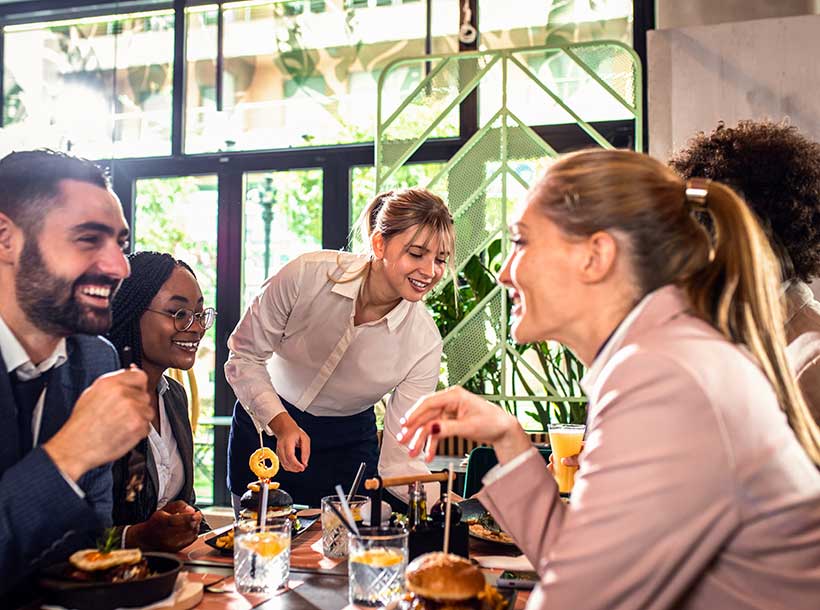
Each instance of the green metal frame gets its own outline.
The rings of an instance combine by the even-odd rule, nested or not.
[[[517,144],[537,153],[540,159],[554,159],[559,153],[514,114],[508,103],[509,70],[516,70],[532,81],[538,89],[567,114],[599,147],[612,148],[609,142],[571,104],[535,75],[522,58],[538,56],[553,58],[561,54],[581,70],[582,74],[625,109],[634,120],[634,150],[641,150],[643,145],[642,67],[638,56],[631,47],[618,41],[593,41],[556,47],[547,46],[433,55],[395,60],[382,71],[378,85],[377,130],[375,146],[377,192],[383,190],[392,176],[431,136],[435,130],[467,96],[477,90],[492,69],[501,66],[501,106],[425,186],[441,192],[443,179],[471,162],[470,155],[480,146],[497,147],[497,154],[492,159],[475,154],[485,166],[476,173],[483,178],[468,185],[454,185],[451,177],[447,191],[468,195],[451,202],[457,237],[455,264],[457,271],[462,271],[472,257],[486,251],[490,243],[501,237],[501,256],[506,257],[509,247],[506,229],[510,208],[509,187],[528,189],[530,185],[512,166],[513,161],[533,161],[533,156],[518,157],[510,150]],[[508,292],[499,286],[484,297],[443,339],[448,385],[463,384],[493,358],[501,357],[502,394],[484,394],[487,399],[515,404],[521,401],[580,403],[586,400],[582,395],[565,396],[508,342]],[[397,69],[420,64],[427,75],[395,109],[388,112],[385,106],[385,86],[390,74]],[[615,84],[586,61],[584,55],[591,52],[599,59],[608,53],[630,61],[631,78],[630,95],[622,95]],[[390,129],[399,118],[429,107],[436,92],[440,94],[442,80],[445,86],[444,106],[436,115],[418,126],[418,133],[409,138],[405,132],[392,140]],[[547,390],[545,394],[522,395],[508,388],[508,359],[519,376],[523,369]],[[478,221],[486,221],[488,189],[500,179],[499,226],[488,227],[476,222],[470,214],[481,214]],[[462,245],[458,236],[465,234],[474,237],[477,225],[479,236],[476,242]],[[498,168],[491,172],[486,167],[487,162],[498,163]],[[475,350],[483,337],[486,349]],[[444,280],[435,290],[440,292],[447,285]]]

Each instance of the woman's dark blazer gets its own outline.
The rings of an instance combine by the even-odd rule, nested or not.
[[[146,458],[147,468],[143,488],[131,502],[126,501],[126,488],[128,481],[128,462],[133,450],[114,463],[112,468],[113,480],[113,523],[117,526],[130,525],[146,521],[157,508],[158,484],[157,468],[147,438],[141,441],[135,449],[141,452]],[[195,500],[193,468],[193,436],[188,414],[187,396],[184,387],[170,377],[164,376],[169,386],[163,396],[168,419],[177,442],[184,469],[184,482],[181,491],[170,501],[181,500],[195,507]],[[203,518],[200,528],[200,532],[211,529]]]

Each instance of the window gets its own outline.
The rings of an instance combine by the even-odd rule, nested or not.
[[[224,4],[224,61],[223,76],[233,84],[223,92],[223,109],[219,113],[211,100],[201,94],[203,84],[216,84],[217,52],[215,6],[187,8],[189,86],[185,152],[270,149],[373,141],[374,134],[377,78],[383,67],[396,58],[424,55],[426,35],[426,3],[382,2],[327,0],[320,11],[316,2],[240,2]],[[433,0],[433,51],[456,50],[458,0]],[[396,95],[417,85],[422,75],[417,71],[396,84]],[[457,136],[458,120],[453,120],[446,135]]]
[[[174,16],[172,11],[153,11],[142,13],[10,26],[4,27],[4,136],[17,148],[48,147],[98,159],[171,154],[171,126]]]
[[[216,307],[217,207],[217,179],[215,175],[140,179],[135,184],[136,203],[135,218],[135,250],[151,250],[169,253],[188,264],[194,271],[203,294],[205,307]],[[207,422],[214,414],[216,327],[211,327],[202,339],[193,369],[197,384],[200,403],[199,417]],[[195,430],[194,478],[196,495],[199,501],[205,504],[211,503],[214,495],[214,454],[212,425],[204,423]]]
[[[479,0],[479,13],[481,22],[480,47],[488,49],[563,45],[569,43],[596,40],[617,40],[631,45],[633,4],[630,0],[604,0],[593,2],[574,0],[555,2],[548,0],[528,0],[528,11],[511,11],[507,0]],[[508,76],[508,106],[523,123],[529,125],[545,125],[574,122],[569,114],[545,94],[532,77],[542,82],[553,91],[585,121],[628,119],[633,117],[571,59],[563,53],[523,52],[517,56],[529,74],[522,69],[510,69]],[[606,46],[585,51],[582,59],[599,73],[603,72],[603,78],[627,99],[632,99],[628,89],[634,86],[631,60],[624,51],[616,52],[614,47]],[[500,66],[495,66],[482,81],[479,104],[480,124],[487,122],[495,113],[501,102],[496,93],[502,89],[492,83],[500,83],[502,76]]]
[[[270,172],[254,172],[245,174],[242,304],[242,312],[259,292],[263,281],[290,260],[305,252],[322,249],[322,170],[316,169]]]

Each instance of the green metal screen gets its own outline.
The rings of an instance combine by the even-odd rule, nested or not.
[[[508,296],[493,279],[508,251],[507,222],[513,205],[558,154],[520,118],[536,110],[553,118],[555,123],[575,123],[590,138],[590,146],[612,147],[590,122],[604,118],[634,118],[634,147],[642,149],[641,65],[633,49],[617,41],[595,41],[559,47],[536,47],[402,59],[387,65],[379,80],[376,149],[376,192],[389,188],[398,171],[427,140],[443,136],[458,118],[459,104],[475,90],[479,90],[482,117],[488,117],[470,139],[425,186],[447,199],[457,227],[455,261],[459,282],[444,281],[427,300],[444,338],[443,381],[449,385],[460,385],[501,403],[533,428],[542,427],[551,414],[561,420],[582,419],[584,398],[577,383],[583,368],[568,350],[556,344],[517,346],[509,337]],[[399,99],[387,85],[393,72],[419,66],[424,76],[409,96]]]

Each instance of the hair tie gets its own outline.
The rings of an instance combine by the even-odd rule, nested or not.
[[[696,211],[706,211],[708,207],[706,200],[710,186],[712,180],[701,178],[692,178],[686,182],[685,193],[685,199],[690,208]]]

